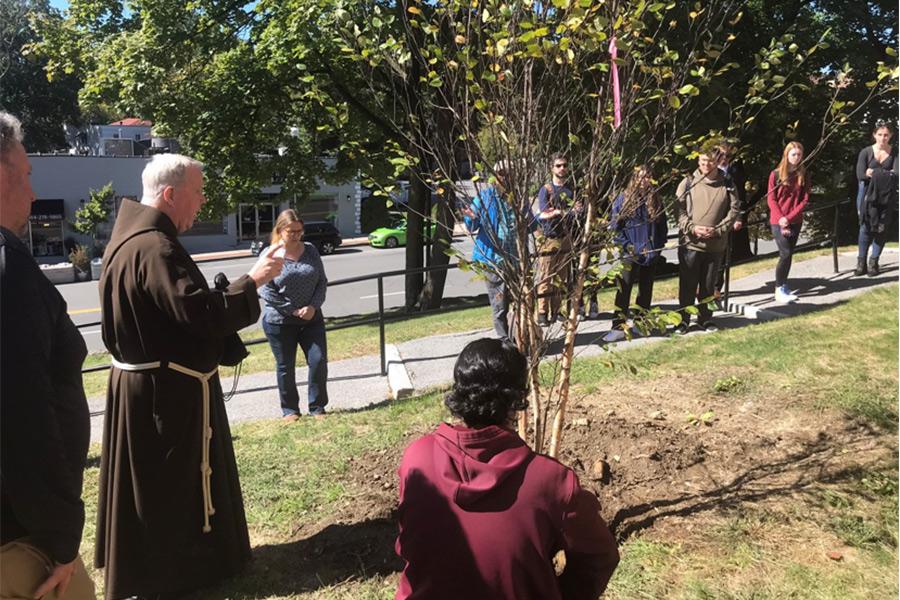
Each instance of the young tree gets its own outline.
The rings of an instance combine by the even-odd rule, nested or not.
[[[111,181],[99,190],[89,189],[89,200],[82,205],[75,213],[75,219],[72,225],[74,231],[91,237],[92,243],[91,254],[95,257],[101,257],[104,249],[101,239],[101,229],[108,224],[115,195]]]

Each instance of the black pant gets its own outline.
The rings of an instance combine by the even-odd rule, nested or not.
[[[775,272],[776,288],[786,284],[787,278],[791,267],[793,252],[797,242],[802,224],[790,225],[791,233],[791,237],[785,237],[782,233],[781,228],[777,223],[771,226],[773,238],[776,243],[779,253],[779,258]]]
[[[625,268],[617,279],[618,289],[615,298],[615,308],[616,315],[613,320],[613,328],[620,326],[625,322],[629,314],[630,299],[633,286],[636,280],[638,284],[638,294],[636,300],[637,305],[646,311],[650,309],[656,266],[656,262],[652,260],[649,265],[644,266],[634,263],[626,264]]]
[[[694,305],[699,283],[699,298],[703,300],[714,296],[716,280],[720,265],[723,259],[723,252],[715,253],[699,251],[681,247],[679,251],[679,303],[681,307],[682,323],[686,326],[690,321],[690,316],[683,308]],[[701,303],[698,307],[699,313],[698,320],[701,325],[712,319],[712,312],[707,303]]]

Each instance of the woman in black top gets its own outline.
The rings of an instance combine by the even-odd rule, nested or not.
[[[859,183],[857,199],[857,210],[860,226],[858,242],[859,246],[858,261],[855,275],[868,274],[873,277],[879,273],[878,261],[886,240],[891,220],[892,206],[883,215],[883,219],[876,225],[866,218],[866,206],[867,192],[872,179],[886,172],[896,172],[896,157],[890,144],[892,132],[889,126],[883,122],[878,122],[873,133],[874,144],[866,147],[859,153],[856,170]],[[867,266],[866,260],[870,245],[872,249]]]

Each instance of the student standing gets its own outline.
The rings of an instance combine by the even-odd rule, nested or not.
[[[787,280],[792,262],[792,257],[802,226],[804,210],[809,200],[809,180],[803,165],[804,148],[800,142],[789,142],[784,149],[781,162],[769,175],[767,199],[770,213],[770,227],[779,252],[779,258],[775,272],[775,301],[781,303],[789,303],[797,300],[797,296],[788,289]]]
[[[636,302],[642,310],[649,311],[657,262],[661,248],[665,246],[667,234],[666,215],[648,169],[642,166],[637,168],[624,192],[617,197],[613,204],[610,228],[615,231],[615,242],[620,248],[624,269],[617,279],[618,288],[615,299],[616,314],[610,331],[603,339],[607,342],[620,341],[626,337],[622,327],[628,319],[632,287],[636,281],[639,289]]]
[[[873,276],[879,275],[879,261],[892,220],[894,206],[890,199],[890,191],[896,192],[896,180],[891,181],[890,173],[896,174],[896,156],[890,143],[892,136],[891,128],[883,122],[879,122],[873,134],[874,144],[866,147],[859,154],[856,169],[858,181],[857,210],[860,225],[858,240],[859,249],[857,267],[854,274],[858,276],[866,274]],[[877,184],[884,189],[875,197],[875,202],[868,202],[872,181],[885,177],[885,185]],[[878,196],[888,197],[886,202],[878,203]],[[871,255],[868,254],[871,245]],[[868,265],[866,261],[868,255]]]
[[[555,320],[563,318],[559,313],[562,306],[563,291],[568,289],[572,246],[572,225],[580,210],[580,206],[574,203],[574,193],[568,184],[569,168],[567,156],[557,152],[551,158],[551,181],[543,185],[538,194],[539,213],[537,217],[541,225],[542,235],[538,244],[540,256],[537,288],[538,298],[538,325],[546,327]]]
[[[681,308],[682,322],[678,329],[681,333],[686,331],[691,317],[685,309],[694,305],[699,285],[699,296],[701,300],[714,297],[716,277],[726,249],[727,235],[740,211],[739,200],[732,187],[727,186],[723,173],[718,169],[714,146],[698,154],[698,168],[680,183],[677,190],[678,222],[680,232],[679,259],[679,301]],[[698,308],[699,326],[711,331],[716,328],[711,319],[713,313],[706,302],[701,302]]]

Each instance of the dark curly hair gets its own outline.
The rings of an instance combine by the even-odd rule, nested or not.
[[[506,424],[513,412],[525,409],[528,390],[528,372],[526,359],[516,347],[507,341],[488,338],[483,338],[470,343],[461,351],[454,368],[454,385],[445,398],[445,404],[453,415],[463,420],[468,427],[475,428]]]

